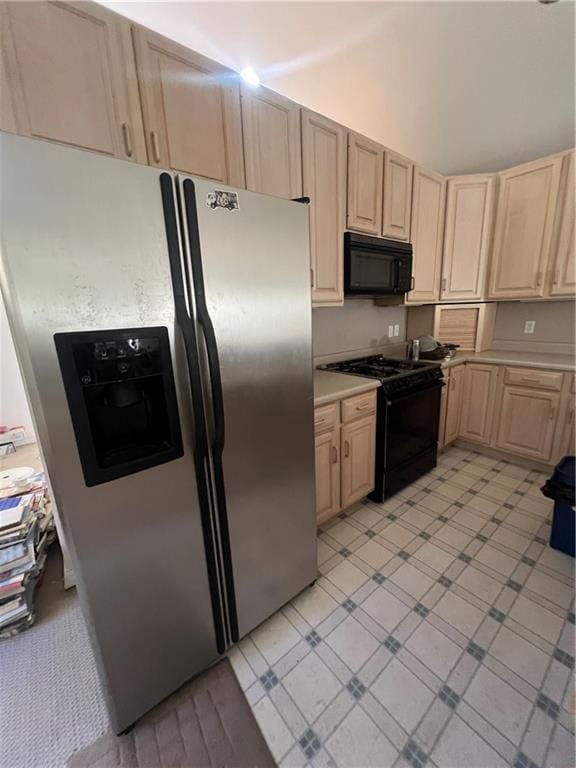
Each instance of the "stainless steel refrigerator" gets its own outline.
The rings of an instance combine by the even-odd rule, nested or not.
[[[312,381],[308,206],[9,134],[0,134],[0,220],[2,289],[44,459],[75,571],[81,603],[116,733],[125,730],[145,712],[209,664],[316,578]]]

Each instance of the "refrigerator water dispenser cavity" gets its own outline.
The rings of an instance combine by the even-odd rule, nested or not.
[[[55,334],[54,339],[86,485],[92,486],[161,464],[183,455],[168,335],[165,327]]]

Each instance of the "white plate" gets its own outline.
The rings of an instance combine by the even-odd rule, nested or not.
[[[35,470],[31,467],[18,467],[1,471],[0,472],[0,488],[8,488],[18,483],[22,483],[27,480],[35,474]]]

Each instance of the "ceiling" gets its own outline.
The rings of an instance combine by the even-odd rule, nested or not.
[[[535,0],[502,2],[431,2],[106,2],[102,3],[138,22],[238,70],[250,63],[260,74],[263,82],[276,90],[445,174],[494,171],[574,145],[574,44],[574,2],[567,0],[544,6]]]

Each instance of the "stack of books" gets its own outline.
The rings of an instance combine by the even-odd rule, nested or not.
[[[34,592],[42,577],[46,561],[47,548],[55,537],[54,524],[46,484],[43,477],[35,478],[33,490],[0,499],[0,638],[9,637],[31,626],[34,621]]]

